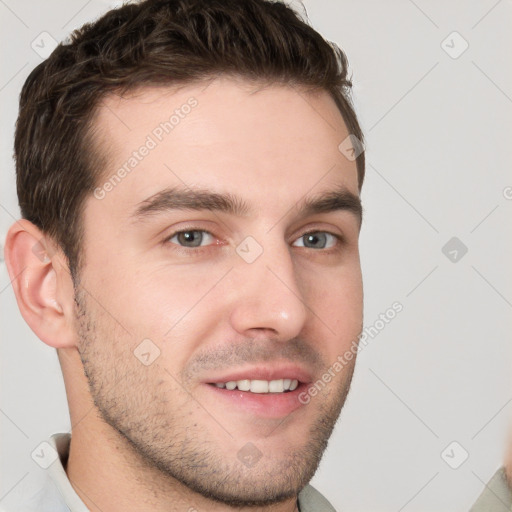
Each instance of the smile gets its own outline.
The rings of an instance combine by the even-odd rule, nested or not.
[[[299,383],[298,379],[294,379],[284,378],[286,379],[266,380],[255,380],[243,379],[235,381],[209,383],[219,388],[230,390],[238,389],[240,391],[244,391],[254,393],[280,393],[293,391],[298,387]]]

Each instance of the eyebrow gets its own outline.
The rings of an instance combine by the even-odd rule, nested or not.
[[[172,187],[160,191],[140,202],[130,217],[133,222],[137,223],[155,215],[175,210],[194,210],[199,211],[204,210],[220,212],[240,217],[248,217],[253,211],[246,201],[239,197],[230,193],[217,193],[201,188],[187,189]],[[357,218],[360,227],[362,222],[363,208],[359,197],[344,187],[340,187],[315,196],[308,197],[299,201],[295,206],[299,217],[307,217],[315,214],[339,211],[346,211],[353,214]]]

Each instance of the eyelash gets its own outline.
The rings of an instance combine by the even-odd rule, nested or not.
[[[170,244],[176,246],[173,250],[180,252],[188,256],[195,255],[200,255],[207,251],[211,250],[215,246],[222,245],[220,244],[210,244],[206,246],[190,247],[182,246],[170,240],[182,233],[197,232],[206,233],[214,238],[216,237],[208,230],[195,228],[192,227],[174,232],[162,241],[163,245],[168,245]],[[334,247],[323,249],[317,249],[305,247],[301,247],[304,249],[309,249],[316,252],[321,252],[331,254],[340,250],[345,243],[345,239],[342,235],[323,230],[313,230],[306,232],[294,240],[294,242],[308,235],[317,234],[328,234],[335,238],[336,243]]]

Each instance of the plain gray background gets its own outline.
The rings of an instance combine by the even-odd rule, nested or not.
[[[361,238],[365,299],[365,326],[370,326],[397,300],[404,308],[360,353],[351,393],[321,466],[312,483],[339,509],[350,511],[467,511],[503,460],[508,430],[512,430],[511,334],[512,302],[512,240],[510,233],[512,210],[511,138],[512,134],[512,70],[510,66],[512,4],[510,0],[451,1],[401,0],[303,0],[311,23],[326,37],[346,50],[353,75],[355,104],[367,139],[367,171],[362,197],[366,213]],[[36,446],[54,432],[70,430],[64,387],[55,351],[38,340],[20,316],[4,262],[0,262],[1,407],[0,506],[8,506],[10,491],[42,471],[29,456]],[[0,0],[2,62],[0,82],[1,113],[0,236],[2,244],[9,226],[18,216],[12,149],[18,95],[25,79],[54,39],[60,41],[74,29],[117,4],[98,0],[49,0],[42,2]]]

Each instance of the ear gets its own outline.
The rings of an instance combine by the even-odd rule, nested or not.
[[[77,338],[74,325],[74,289],[66,258],[62,251],[49,237],[45,235],[33,224],[24,218],[13,224],[7,234],[5,245],[5,260],[20,312],[29,326],[40,339],[51,347],[60,348],[72,347],[76,345]]]

